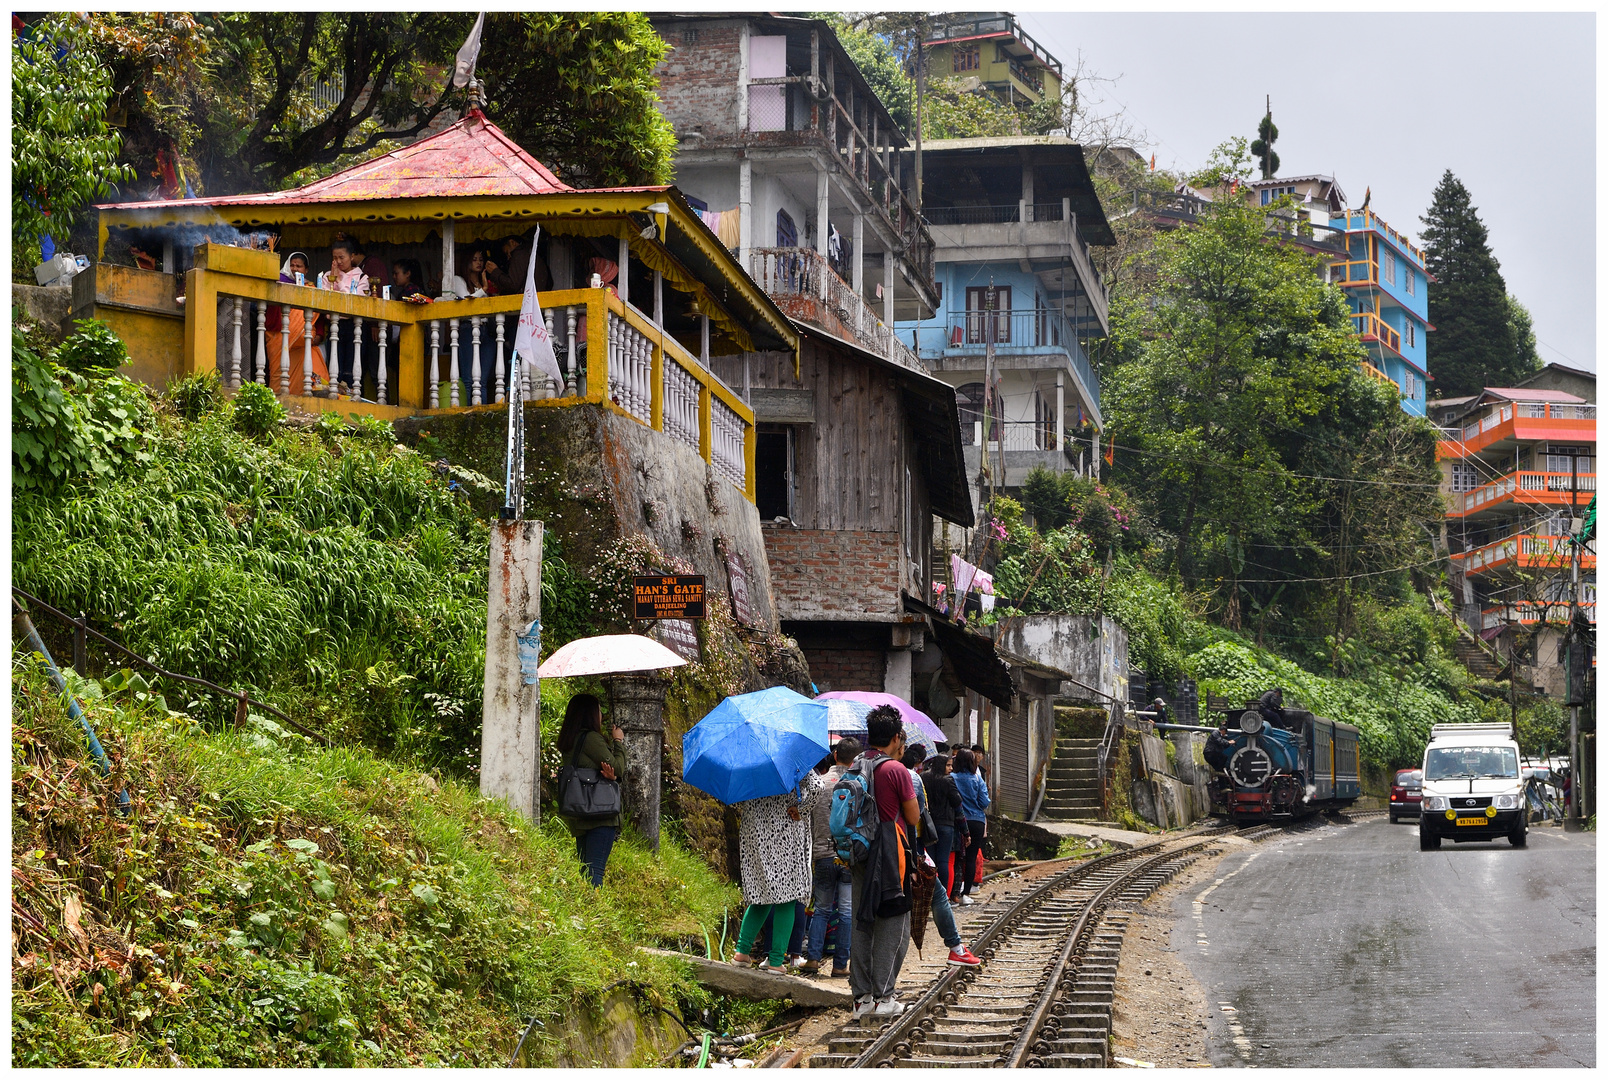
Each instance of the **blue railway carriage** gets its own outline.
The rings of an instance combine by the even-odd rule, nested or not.
[[[1229,733],[1235,745],[1227,760],[1226,808],[1232,821],[1264,821],[1299,818],[1318,812],[1351,806],[1361,794],[1359,770],[1359,732],[1356,727],[1297,709],[1283,709],[1281,727],[1267,722],[1253,701],[1242,710],[1229,710]]]

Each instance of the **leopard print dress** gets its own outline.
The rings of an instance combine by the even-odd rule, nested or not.
[[[749,800],[737,804],[740,814],[739,839],[742,890],[745,903],[755,905],[808,901],[812,886],[812,849],[810,812],[818,799],[830,797],[830,785],[825,777],[811,771],[800,784],[800,821],[793,821],[786,811],[796,800],[793,793]]]

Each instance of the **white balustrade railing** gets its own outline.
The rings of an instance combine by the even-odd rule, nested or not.
[[[648,338],[623,318],[610,318],[608,322],[609,374],[608,398],[641,422],[652,424],[652,345]]]
[[[811,298],[829,309],[858,341],[876,354],[917,371],[926,372],[926,367],[915,353],[899,339],[893,327],[884,324],[862,297],[832,269],[827,258],[811,248],[756,248],[751,251],[751,274],[760,287],[774,297],[799,296]]]
[[[543,309],[563,380],[556,382],[512,351],[518,313],[512,310],[431,319],[432,309],[404,309],[401,302],[355,315],[347,297],[326,307],[317,290],[279,285],[264,300],[219,292],[216,366],[230,390],[250,381],[272,387],[282,396],[340,396],[343,383],[352,399],[395,405],[405,396],[390,365],[403,362],[404,344],[422,354],[423,385],[414,384],[412,401],[431,410],[505,402],[517,378],[528,401],[554,397],[587,397],[588,390],[584,359],[589,349],[607,367],[606,396],[637,421],[664,431],[672,440],[702,454],[706,404],[710,463],[719,474],[746,491],[746,422],[730,388],[634,307],[622,314],[597,303],[560,305]],[[661,358],[660,416],[654,417],[656,351]],[[588,309],[605,313],[601,325],[588,325]],[[393,308],[397,318],[379,318],[374,311]]]
[[[692,373],[667,355],[665,367],[665,387],[663,407],[663,428],[666,434],[697,451],[701,451],[700,424],[700,383]]]
[[[746,458],[744,444],[744,424],[742,418],[723,401],[716,397],[711,400],[711,413],[712,463],[715,470],[740,488],[745,488],[746,468]]]

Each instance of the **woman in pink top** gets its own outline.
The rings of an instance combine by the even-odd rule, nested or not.
[[[360,266],[353,265],[354,242],[340,237],[332,244],[331,269],[318,277],[318,288],[351,294],[369,295],[369,279]],[[343,328],[344,332],[337,341],[332,331],[330,346],[330,373],[332,378],[341,382],[342,391],[358,397],[361,393],[362,371],[354,371],[352,335],[355,331],[355,323],[347,319]]]

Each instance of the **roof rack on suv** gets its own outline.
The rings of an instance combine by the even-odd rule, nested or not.
[[[1446,735],[1498,735],[1505,737],[1512,738],[1512,727],[1510,723],[1465,723],[1432,725],[1431,740]]]

